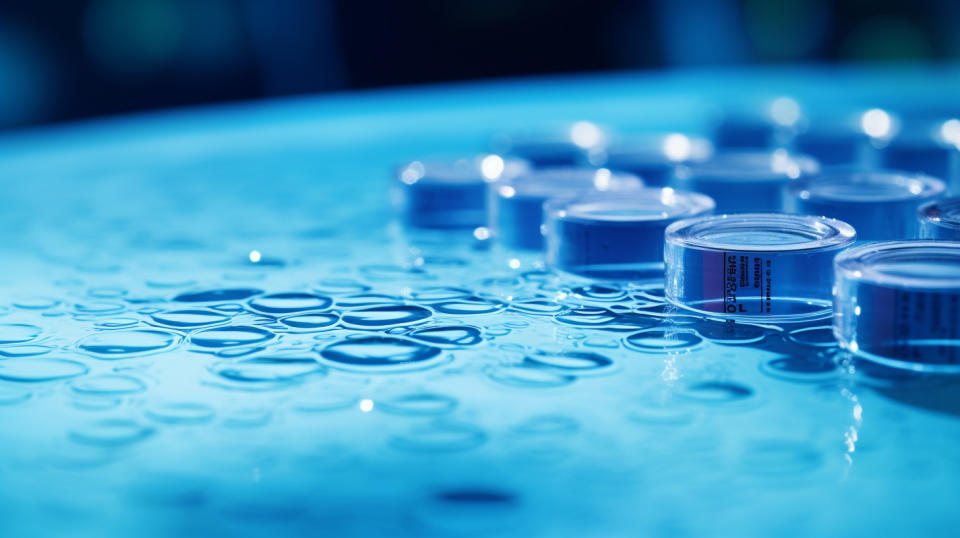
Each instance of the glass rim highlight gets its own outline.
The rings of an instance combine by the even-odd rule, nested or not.
[[[682,220],[668,226],[665,233],[665,241],[678,246],[706,250],[773,253],[778,252],[796,252],[808,250],[818,251],[843,248],[852,244],[856,236],[854,228],[845,222],[827,217],[776,213],[740,213],[708,216]],[[763,232],[786,239],[793,237],[799,239],[791,242],[761,243],[719,241],[713,238],[719,236],[725,237],[747,232]]]

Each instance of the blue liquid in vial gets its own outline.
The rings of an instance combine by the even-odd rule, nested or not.
[[[921,371],[960,373],[960,243],[943,241],[900,241],[865,244],[842,253],[835,259],[835,283],[836,287],[834,327],[835,336],[843,348],[864,358],[889,366]]]
[[[599,169],[570,167],[541,169],[489,184],[488,222],[497,241],[500,245],[513,249],[537,251],[544,248],[543,226],[544,220],[544,203],[553,198],[566,198],[592,192],[639,190],[644,185],[640,179],[630,174],[612,173],[606,169]]]
[[[960,197],[953,197],[927,203],[920,207],[918,211],[920,222],[920,237],[924,239],[930,239],[960,241]]]
[[[825,216],[842,220],[852,225],[856,230],[859,241],[912,239],[919,236],[919,224],[917,218],[917,207],[940,196],[946,191],[943,182],[933,177],[892,172],[857,172],[831,171],[823,175],[794,183],[788,187],[784,205],[786,211],[794,213]]]
[[[555,200],[546,204],[547,262],[552,267],[565,272],[596,279],[633,280],[655,279],[661,282],[663,277],[663,243],[664,231],[668,225],[680,219],[710,214],[714,207],[713,201],[704,195],[666,189],[643,189],[635,192],[594,194],[563,200]]]
[[[772,322],[804,321],[829,316],[832,304],[831,285],[833,259],[837,252],[853,244],[856,232],[844,222],[822,217],[776,214],[758,214],[718,215],[680,221],[667,227],[665,249],[666,271],[665,291],[667,299],[678,306],[710,316],[749,321]]]
[[[732,152],[718,154],[711,159],[702,163],[692,163],[678,167],[671,184],[676,189],[702,193],[714,199],[717,213],[764,212],[782,210],[784,188],[792,182],[817,173],[819,169],[818,163],[809,157],[792,155],[783,150],[776,150],[771,152]]]

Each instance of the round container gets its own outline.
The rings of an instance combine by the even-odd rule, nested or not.
[[[669,301],[679,306],[705,315],[759,322],[786,322],[816,319],[830,315],[832,303],[831,287],[833,258],[838,251],[853,244],[856,234],[851,226],[838,220],[821,217],[767,213],[711,216],[679,221],[669,226],[665,231],[666,296]]]
[[[889,366],[920,371],[960,373],[960,243],[944,241],[899,241],[866,244],[848,250],[835,257],[835,301],[834,334],[843,348],[861,357]]]
[[[413,227],[442,229],[473,228],[486,225],[486,185],[490,182],[528,172],[531,168],[525,161],[514,159],[504,159],[497,155],[482,155],[473,158],[439,161],[414,161],[400,168],[396,175],[396,183],[402,215],[406,224]]]
[[[488,225],[499,244],[513,249],[538,251],[544,248],[543,226],[544,216],[544,203],[553,198],[568,198],[593,192],[638,190],[644,185],[639,178],[631,174],[613,173],[609,169],[571,168],[549,168],[536,170],[489,184]]]
[[[663,238],[666,227],[677,220],[709,214],[713,211],[714,203],[709,197],[696,193],[681,192],[668,188],[658,189],[644,189],[627,193],[600,193],[549,202],[545,205],[547,240],[547,261],[550,266],[561,271],[595,279],[631,281],[663,278]]]
[[[792,182],[815,174],[820,170],[817,162],[808,157],[791,155],[782,149],[771,152],[732,152],[718,154],[710,160],[700,163],[693,163],[677,167],[676,172],[671,184],[675,189],[704,193],[715,200],[718,212],[730,213],[747,212],[776,212],[782,209],[784,188]]]
[[[839,219],[852,225],[856,230],[859,241],[911,239],[919,236],[919,223],[917,217],[917,208],[924,203],[942,196],[945,191],[945,184],[938,179],[928,176],[885,171],[881,172],[829,172],[819,176],[791,184],[787,189],[784,207],[787,212],[824,216]]]
[[[945,140],[939,129],[923,130],[918,133],[904,133],[891,140],[889,144],[881,150],[881,163],[885,168],[925,174],[942,179],[954,188],[960,187],[960,150],[956,145]],[[960,121],[956,127],[960,129]]]
[[[920,207],[918,211],[920,223],[920,237],[924,239],[930,239],[960,241],[960,197],[953,197],[927,203]]]
[[[708,139],[674,133],[639,137],[607,147],[594,149],[589,156],[591,164],[638,175],[649,186],[666,186],[673,176],[678,165],[704,161],[712,155],[713,147]]]
[[[835,114],[831,117],[812,118],[808,128],[795,136],[792,146],[795,151],[812,156],[823,166],[846,165],[868,168],[876,167],[879,162],[879,148],[883,147],[893,137],[897,130],[897,120],[888,113],[880,109],[872,109],[856,115]],[[836,118],[842,118],[839,122]]]
[[[512,156],[526,160],[538,167],[553,167],[582,165],[586,163],[588,152],[607,143],[611,136],[608,131],[595,124],[585,121],[580,121],[574,123],[526,131],[518,131],[502,133],[495,135],[490,145],[495,153]]]

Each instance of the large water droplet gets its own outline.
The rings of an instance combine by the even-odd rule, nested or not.
[[[40,327],[27,324],[18,324],[0,324],[0,344],[10,344],[27,342],[37,337],[41,332]]]
[[[131,330],[129,331],[113,331],[94,333],[82,339],[78,344],[79,348],[100,358],[121,358],[129,356],[155,352],[168,348],[179,342],[179,337],[173,334],[157,330]]]
[[[336,301],[336,305],[341,308],[359,308],[375,306],[392,305],[399,305],[404,303],[403,299],[398,296],[375,293],[365,293],[339,298]]]
[[[344,326],[360,329],[382,329],[413,324],[428,318],[432,315],[430,310],[423,307],[411,305],[388,305],[363,308],[349,311],[342,314],[341,321]]]
[[[0,356],[7,357],[21,357],[42,355],[50,352],[53,348],[49,346],[35,345],[15,345],[17,346],[12,346],[0,348]]]
[[[371,336],[342,340],[329,345],[321,351],[321,356],[331,367],[370,371],[400,371],[427,368],[440,362],[441,349],[411,340],[390,336]]]
[[[151,405],[146,412],[147,416],[156,421],[168,424],[199,424],[207,422],[211,420],[215,414],[213,408],[204,403],[198,402],[188,402],[174,401],[172,402],[163,402]]]
[[[639,331],[630,335],[624,339],[625,345],[630,349],[647,353],[663,353],[689,350],[702,343],[702,338],[693,331],[688,329],[664,329],[654,328]]]
[[[835,338],[832,326],[818,326],[816,327],[807,327],[794,330],[787,334],[787,339],[795,343],[811,347],[826,348],[830,348],[837,347],[837,342]]]
[[[597,284],[578,287],[571,289],[574,298],[583,299],[600,302],[616,302],[624,299],[627,295],[625,291],[614,285],[598,285]]]
[[[510,303],[510,309],[527,314],[538,315],[553,315],[563,311],[566,307],[554,301],[546,299],[527,299],[525,300],[516,300]]]
[[[0,379],[21,382],[43,382],[70,378],[82,375],[89,371],[88,367],[82,363],[73,360],[50,358],[14,358],[0,361]]]
[[[252,326],[226,326],[202,330],[190,336],[191,343],[200,347],[217,348],[249,345],[268,341],[276,337],[273,333],[265,329]]]
[[[547,369],[528,366],[504,366],[491,369],[487,374],[490,379],[500,384],[512,387],[523,388],[552,388],[570,385],[576,380],[575,376],[556,373]]]
[[[325,368],[313,358],[309,357],[279,356],[259,356],[252,358],[236,361],[224,362],[213,365],[211,371],[230,381],[235,381],[257,383],[274,383],[295,381],[307,376],[325,373]]]
[[[315,310],[324,310],[332,306],[333,300],[327,297],[308,293],[296,292],[278,293],[260,296],[250,300],[248,304],[251,309],[258,312],[268,314],[282,314]]]
[[[750,387],[733,382],[723,381],[706,381],[689,385],[682,391],[678,394],[699,402],[711,404],[723,404],[740,402],[754,397],[754,391]]]
[[[334,312],[320,312],[314,313],[299,314],[280,319],[280,323],[294,330],[302,332],[308,332],[323,329],[335,325],[340,319],[339,313]]]
[[[729,321],[699,320],[690,326],[700,335],[716,343],[732,345],[738,345],[756,343],[761,341],[774,330],[762,326]]]
[[[203,327],[223,323],[229,320],[229,316],[218,311],[205,309],[185,309],[161,312],[152,315],[151,318],[157,323],[171,328],[186,329]]]
[[[181,294],[174,297],[173,301],[180,302],[189,302],[193,303],[204,302],[222,302],[243,300],[262,293],[262,290],[250,288],[225,288],[221,289],[206,290]]]
[[[442,347],[451,347],[470,346],[478,344],[483,341],[480,329],[472,326],[462,325],[453,325],[449,326],[433,326],[416,329],[408,333],[408,337],[434,345]]]
[[[376,409],[390,414],[423,416],[440,415],[452,412],[458,404],[457,399],[450,396],[433,393],[415,393],[376,399]]]
[[[99,395],[118,395],[138,393],[146,390],[146,384],[139,379],[128,375],[109,374],[95,376],[85,377],[72,382],[71,386],[74,391],[84,394]]]
[[[500,312],[507,308],[507,304],[491,298],[487,299],[474,296],[454,300],[435,303],[430,306],[435,310],[441,313],[455,315],[471,315],[490,314]]]
[[[535,353],[528,355],[525,359],[525,363],[537,367],[553,369],[565,375],[579,375],[601,373],[612,370],[614,364],[613,360],[603,355],[591,352],[574,350],[567,350],[555,351],[539,349]]]

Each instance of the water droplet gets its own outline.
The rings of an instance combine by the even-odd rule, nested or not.
[[[27,342],[37,337],[41,332],[41,328],[33,325],[16,324],[0,324],[0,344],[10,344]]]
[[[113,418],[96,421],[70,432],[70,439],[76,442],[89,445],[111,447],[131,444],[148,438],[155,432],[154,428],[130,419]]]
[[[625,291],[614,285],[586,285],[588,286],[576,287],[571,290],[575,297],[585,299],[602,302],[616,302],[624,299],[627,295]]]
[[[371,287],[355,280],[344,278],[340,279],[327,279],[321,280],[316,288],[317,293],[332,295],[359,294],[369,291]]]
[[[110,298],[114,299],[122,297],[128,294],[128,291],[122,288],[110,286],[105,286],[101,287],[91,288],[86,292],[88,296],[96,298]]]
[[[387,305],[351,310],[342,314],[341,321],[345,327],[361,329],[382,329],[412,324],[428,318],[432,315],[430,310],[423,307],[411,305]]]
[[[280,319],[280,323],[292,329],[304,332],[308,332],[325,328],[335,325],[340,319],[339,313],[333,312],[322,312],[320,313],[308,313],[295,315]]]
[[[268,424],[272,418],[273,412],[269,409],[253,407],[244,407],[233,409],[222,419],[222,426],[233,428],[250,428],[262,426]]]
[[[554,301],[543,299],[529,299],[510,302],[510,309],[527,314],[538,315],[553,315],[565,310],[564,306]]]
[[[595,307],[579,307],[559,314],[554,318],[559,322],[568,325],[583,327],[598,327],[607,325],[618,319],[618,315],[605,308]]]
[[[488,371],[488,377],[499,384],[511,387],[524,388],[555,388],[570,385],[576,380],[575,376],[556,373],[545,369],[526,366],[501,366]]]
[[[416,452],[448,452],[469,450],[480,446],[486,441],[487,435],[483,430],[472,424],[457,422],[441,421],[412,427],[408,432],[395,436],[391,439],[390,444],[397,449]]]
[[[258,356],[258,357],[234,361],[217,363],[210,368],[212,372],[230,381],[275,384],[297,381],[306,376],[325,373],[325,368],[313,358],[309,357],[277,356]]]
[[[433,287],[426,287],[417,289],[409,293],[409,297],[416,301],[427,303],[448,301],[472,296],[471,291],[460,288],[435,286]]]
[[[21,357],[42,355],[50,352],[53,348],[48,346],[36,345],[17,345],[0,348],[0,356],[9,357]]]
[[[431,304],[432,308],[436,311],[441,313],[455,315],[471,315],[490,314],[500,312],[506,309],[506,303],[493,299],[485,299],[480,297],[472,296],[451,301],[447,301]]]
[[[32,392],[16,387],[0,386],[0,406],[10,406],[25,402],[32,397]]]
[[[74,381],[71,385],[72,389],[78,393],[98,395],[117,395],[138,393],[143,391],[147,388],[145,383],[139,379],[128,375],[112,374],[106,374],[95,376],[85,377]]]
[[[223,323],[229,320],[229,316],[214,310],[204,309],[182,309],[155,313],[151,317],[156,323],[167,327],[181,329],[187,329],[203,327]]]
[[[78,303],[74,305],[74,311],[80,314],[104,315],[113,314],[117,314],[126,310],[126,306],[122,303],[106,302],[88,302],[84,303]]]
[[[222,289],[205,290],[180,294],[173,298],[173,301],[194,303],[201,302],[216,302],[237,301],[246,299],[264,292],[262,290],[250,288],[224,288]]]
[[[309,395],[301,398],[295,401],[293,408],[297,411],[305,413],[322,413],[354,407],[359,403],[359,397],[353,394],[338,392],[321,392],[323,393]]]
[[[368,371],[402,371],[418,369],[434,366],[441,361],[441,349],[411,340],[392,336],[368,336],[359,338],[341,340],[326,347],[321,351],[321,357],[332,367]]]
[[[794,330],[787,334],[787,339],[798,344],[814,347],[823,348],[829,348],[836,347],[837,343],[834,335],[832,326],[818,326],[816,327],[807,327]]]
[[[592,374],[606,372],[612,369],[614,362],[607,357],[593,352],[572,350],[551,350],[540,348],[534,353],[527,356],[525,362],[535,367],[554,369],[566,375],[575,375]]]
[[[352,295],[347,297],[337,298],[336,305],[341,308],[358,308],[374,306],[393,305],[398,305],[403,304],[402,298],[397,296],[374,293],[363,293],[365,294]]]
[[[409,337],[424,342],[441,347],[449,347],[470,346],[478,344],[482,342],[481,331],[476,327],[464,325],[453,325],[449,326],[434,326],[415,329],[408,334]]]
[[[702,342],[702,338],[693,331],[686,329],[664,329],[654,328],[639,331],[630,335],[624,339],[625,345],[630,349],[647,353],[661,353],[683,351],[694,348]]]
[[[149,407],[146,412],[147,416],[156,421],[169,424],[198,424],[209,422],[214,416],[214,411],[209,405],[198,402],[162,402]]]
[[[205,329],[191,335],[190,340],[193,344],[201,347],[214,348],[241,346],[247,346],[271,340],[276,336],[268,330],[252,326],[225,326]]]
[[[78,344],[79,348],[100,358],[118,358],[155,352],[171,347],[179,342],[179,337],[173,334],[157,330],[125,330],[94,333],[80,340]]]
[[[289,292],[287,293],[277,293],[260,296],[250,300],[248,304],[251,309],[258,312],[268,314],[282,314],[315,310],[324,310],[332,306],[333,300],[327,297],[308,293]]]
[[[441,394],[429,393],[415,393],[383,398],[375,400],[375,408],[386,413],[398,415],[433,416],[449,413],[455,409],[458,403],[455,398]]]
[[[112,318],[95,323],[95,328],[109,330],[127,328],[133,327],[139,324],[139,320],[132,318]]]
[[[47,358],[14,358],[0,361],[0,379],[21,382],[43,382],[70,378],[82,375],[89,371],[87,366],[79,362],[65,359]]]
[[[30,310],[46,310],[57,306],[61,304],[61,301],[52,298],[40,297],[32,297],[30,298],[25,298],[19,299],[13,302],[13,306],[23,309]]]

